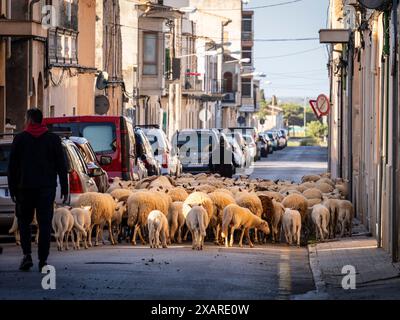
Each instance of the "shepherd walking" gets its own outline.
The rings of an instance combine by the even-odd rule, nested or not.
[[[33,265],[31,254],[31,225],[35,211],[39,229],[39,243],[38,247],[39,271],[46,265],[50,247],[51,235],[51,223],[53,215],[58,175],[61,187],[61,196],[65,202],[68,196],[68,184],[67,167],[61,140],[57,135],[50,133],[43,123],[43,113],[38,109],[34,108],[27,111],[26,116],[26,130],[15,136],[11,149],[8,173],[8,181],[11,198],[16,204],[16,214],[21,237],[21,244],[24,256],[20,265],[20,271],[28,271]]]

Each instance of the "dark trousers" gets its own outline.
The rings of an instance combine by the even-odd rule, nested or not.
[[[48,257],[50,248],[52,223],[54,208],[55,192],[55,188],[41,188],[39,189],[29,189],[19,190],[17,194],[16,215],[17,217],[21,240],[21,245],[24,255],[31,254],[31,239],[32,241],[31,224],[36,211],[36,218],[38,223],[39,231],[38,256],[40,261],[46,261]]]

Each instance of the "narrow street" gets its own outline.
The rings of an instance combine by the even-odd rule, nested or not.
[[[141,246],[133,247],[127,244],[113,247],[109,245],[77,251],[72,250],[61,252],[57,251],[54,242],[50,258],[48,262],[56,268],[57,290],[43,290],[41,286],[42,275],[37,272],[37,265],[28,273],[22,273],[17,270],[21,255],[19,247],[12,243],[4,244],[4,251],[0,258],[0,299],[111,299],[257,299],[292,299],[315,289],[308,258],[307,248],[288,247],[284,244],[267,244],[251,249],[247,247],[227,249],[208,243],[203,252],[192,251],[189,243],[161,250],[156,250]],[[291,177],[298,179],[304,174],[324,171],[324,149],[318,148],[299,147],[285,149],[262,161],[256,163],[254,177],[285,179]],[[36,262],[36,246],[33,256]]]
[[[327,149],[320,147],[288,147],[283,150],[274,152],[273,154],[268,156],[268,158],[254,164],[253,170],[251,176],[253,178],[271,179],[272,180],[282,179],[297,182],[301,181],[301,177],[307,174],[319,174],[327,170]]]

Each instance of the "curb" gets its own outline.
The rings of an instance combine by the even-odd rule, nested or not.
[[[322,293],[326,293],[326,284],[323,279],[322,276],[322,271],[319,265],[319,263],[317,257],[317,251],[315,243],[314,245],[309,245],[307,246],[309,255],[309,263],[312,273],[316,289],[316,293],[318,294]]]

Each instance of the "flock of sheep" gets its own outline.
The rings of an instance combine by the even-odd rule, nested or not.
[[[103,229],[107,226],[109,231],[109,239],[112,244],[125,239],[135,245],[138,236],[143,244],[149,243],[151,248],[167,247],[171,243],[185,241],[190,232],[193,250],[202,250],[206,237],[218,245],[233,246],[235,238],[235,230],[240,229],[239,246],[243,246],[243,238],[245,234],[249,245],[253,248],[253,243],[266,243],[270,237],[273,242],[280,242],[282,232],[287,244],[300,246],[300,238],[307,242],[311,235],[322,241],[339,235],[343,237],[347,233],[350,237],[352,232],[353,206],[346,198],[348,191],[348,183],[342,179],[331,179],[329,174],[303,176],[301,183],[246,178],[223,178],[218,175],[202,174],[196,175],[184,174],[177,178],[163,176],[147,178],[140,181],[123,181],[116,177],[106,193],[84,193],[72,207],[60,207],[55,210],[53,221],[54,234],[59,250],[68,249],[68,242],[71,237],[74,249],[79,249],[82,241],[86,249],[92,245],[92,232],[95,227],[95,246],[104,241]]]

